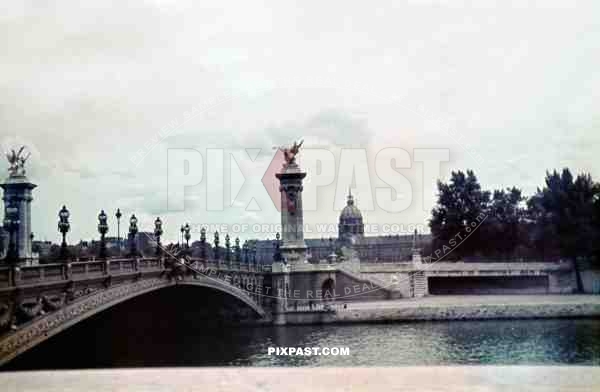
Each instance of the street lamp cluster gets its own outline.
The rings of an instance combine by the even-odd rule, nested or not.
[[[240,245],[240,239],[236,237],[232,250],[230,235],[226,234],[225,239],[225,246],[223,250],[219,245],[220,241],[219,233],[215,231],[214,238],[213,257],[215,261],[220,261],[222,258],[225,262],[229,263],[233,262],[251,264],[257,262],[257,249],[255,240],[251,242],[245,241],[241,247]],[[204,249],[205,241],[206,241],[204,228],[201,232],[201,244],[203,252],[203,259],[206,257]],[[221,252],[224,251],[224,258],[221,257]]]
[[[229,264],[233,262],[250,264],[257,262],[257,249],[255,241],[250,242],[246,241],[240,247],[240,238],[236,237],[233,245],[229,234],[225,234],[224,246],[221,246],[221,238],[218,231],[214,232],[214,237],[212,246],[207,243],[206,228],[202,227],[200,231],[200,241],[199,245],[200,259],[206,260],[210,257],[213,261],[224,261]],[[190,225],[187,223],[180,227],[180,244],[188,254],[191,252],[189,241],[191,237],[190,232]],[[206,253],[209,248],[211,249],[210,255]],[[277,234],[277,242],[279,242],[279,234]]]
[[[66,236],[70,229],[70,221],[69,223],[70,212],[64,205],[58,213],[59,220],[58,225],[58,229],[62,236],[62,240],[60,254],[60,258],[65,261],[69,259]],[[106,236],[109,230],[108,217],[104,210],[101,210],[98,216],[98,224],[97,228],[100,235],[100,242],[99,257],[103,259],[107,257]],[[138,232],[138,220],[134,213],[132,214],[129,221],[129,256],[139,256],[137,246],[136,236]],[[9,206],[4,221],[4,226],[8,229],[12,239],[13,237],[12,232],[18,228],[19,222],[16,209],[13,217],[12,210]],[[155,226],[154,233],[157,246],[157,255],[160,255],[160,238],[163,234],[162,221],[158,217],[155,221]],[[117,241],[120,255],[122,247],[120,233],[120,220],[122,216],[120,209],[117,209],[115,216],[117,220]],[[11,239],[11,247],[9,247],[9,255],[15,247],[14,240]]]
[[[221,252],[225,251],[223,260],[229,263],[234,262],[252,264],[257,262],[257,252],[256,241],[246,241],[240,247],[240,239],[236,237],[232,248],[230,235],[226,233],[224,249],[221,249],[219,232],[215,231],[212,250],[212,258],[217,261],[221,260]],[[14,232],[19,228],[18,209],[9,206],[6,210],[4,226],[9,231],[10,237],[8,256],[14,258],[16,254],[16,244]],[[62,236],[60,255],[61,259],[65,261],[69,258],[66,239],[66,235],[70,229],[70,213],[64,205],[58,213],[59,220],[58,229]],[[103,259],[107,257],[106,235],[109,231],[108,217],[104,210],[101,210],[98,216],[98,224],[97,228],[100,235],[99,257]],[[136,236],[139,231],[137,217],[133,213],[129,220],[128,240],[129,248],[128,256],[135,257],[140,255],[137,245]],[[162,221],[158,216],[154,222],[154,234],[156,245],[156,256],[163,255],[161,237],[164,233]],[[191,226],[187,223],[180,228],[181,238],[180,236],[181,245],[186,253],[190,254]],[[203,226],[200,232],[200,253],[203,260],[207,258],[206,249],[211,246],[206,244],[206,230]],[[117,239],[120,255],[121,251],[120,222],[123,213],[118,208],[115,214],[117,221]],[[277,232],[274,253],[274,260],[281,261],[280,242],[280,236]]]

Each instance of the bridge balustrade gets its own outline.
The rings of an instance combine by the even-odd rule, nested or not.
[[[131,258],[117,259],[98,260],[68,263],[57,263],[15,267],[8,266],[0,267],[0,287],[11,287],[17,285],[32,285],[43,283],[56,282],[70,280],[83,280],[108,275],[128,274],[135,272],[148,272],[157,271],[163,269],[163,263],[161,259],[157,258],[143,258],[137,259]]]
[[[71,277],[75,279],[84,278],[88,278],[97,276],[101,276],[106,274],[106,263],[103,261],[90,261],[86,262],[75,263],[71,264]]]
[[[0,287],[10,287],[22,285],[35,285],[41,283],[55,282],[73,280],[83,280],[110,275],[130,274],[136,272],[150,272],[162,270],[164,267],[162,258],[110,258],[105,260],[97,259],[89,261],[80,261],[69,263],[56,263],[17,267],[5,266],[0,267]],[[244,272],[267,273],[273,272],[271,265],[239,263],[233,262],[228,264],[213,260],[191,259],[205,268],[217,270],[227,270]]]
[[[159,258],[141,258],[143,259],[138,259],[138,270],[143,271],[152,271],[163,268],[163,261]]]

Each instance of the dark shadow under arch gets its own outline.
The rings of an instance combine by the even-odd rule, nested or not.
[[[50,313],[23,326],[13,334],[3,337],[3,340],[17,339],[21,336],[28,337],[9,355],[4,355],[0,360],[1,365],[9,364],[17,357],[56,335],[66,331],[89,318],[121,304],[167,288],[181,289],[194,287],[212,290],[226,297],[230,297],[242,304],[237,310],[246,309],[245,316],[251,315],[256,318],[262,318],[265,314],[264,310],[243,291],[233,286],[205,277],[199,279],[179,282],[165,280],[128,294],[124,291],[122,286],[116,286],[74,302],[55,312]],[[101,295],[105,295],[110,292],[123,293],[124,294],[104,303],[99,304],[74,317],[65,317],[63,322],[48,323],[53,317],[57,317],[59,313],[68,314],[75,308],[81,309],[83,302],[93,302]],[[190,309],[202,304],[201,298],[197,298],[196,301],[190,303]],[[35,331],[36,335],[29,332]],[[51,323],[53,327],[48,327]]]
[[[321,288],[323,301],[333,301],[335,298],[335,280],[332,278],[327,278],[323,283]]]

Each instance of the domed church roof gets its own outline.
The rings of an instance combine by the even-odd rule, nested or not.
[[[340,222],[348,220],[358,220],[362,221],[362,215],[359,209],[355,206],[353,197],[350,191],[347,198],[347,204],[342,210],[340,216]]]

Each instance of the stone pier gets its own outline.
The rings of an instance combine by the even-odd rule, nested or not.
[[[291,264],[297,264],[306,262],[306,245],[304,241],[303,223],[302,191],[303,189],[302,182],[306,175],[300,168],[295,161],[294,157],[296,152],[290,156],[290,151],[286,150],[284,153],[286,157],[286,162],[283,167],[281,172],[275,175],[280,180],[281,204],[281,214],[282,238],[281,253],[285,262]]]
[[[17,166],[16,162],[9,170],[9,177],[0,186],[4,191],[3,199],[5,209],[4,213],[5,219],[11,218],[15,227],[12,234],[14,243],[16,244],[16,257],[20,260],[24,261],[32,259],[32,239],[31,212],[32,190],[37,186],[28,180],[25,174],[24,163],[24,158]],[[10,228],[4,228],[9,234],[9,242],[10,240]]]

